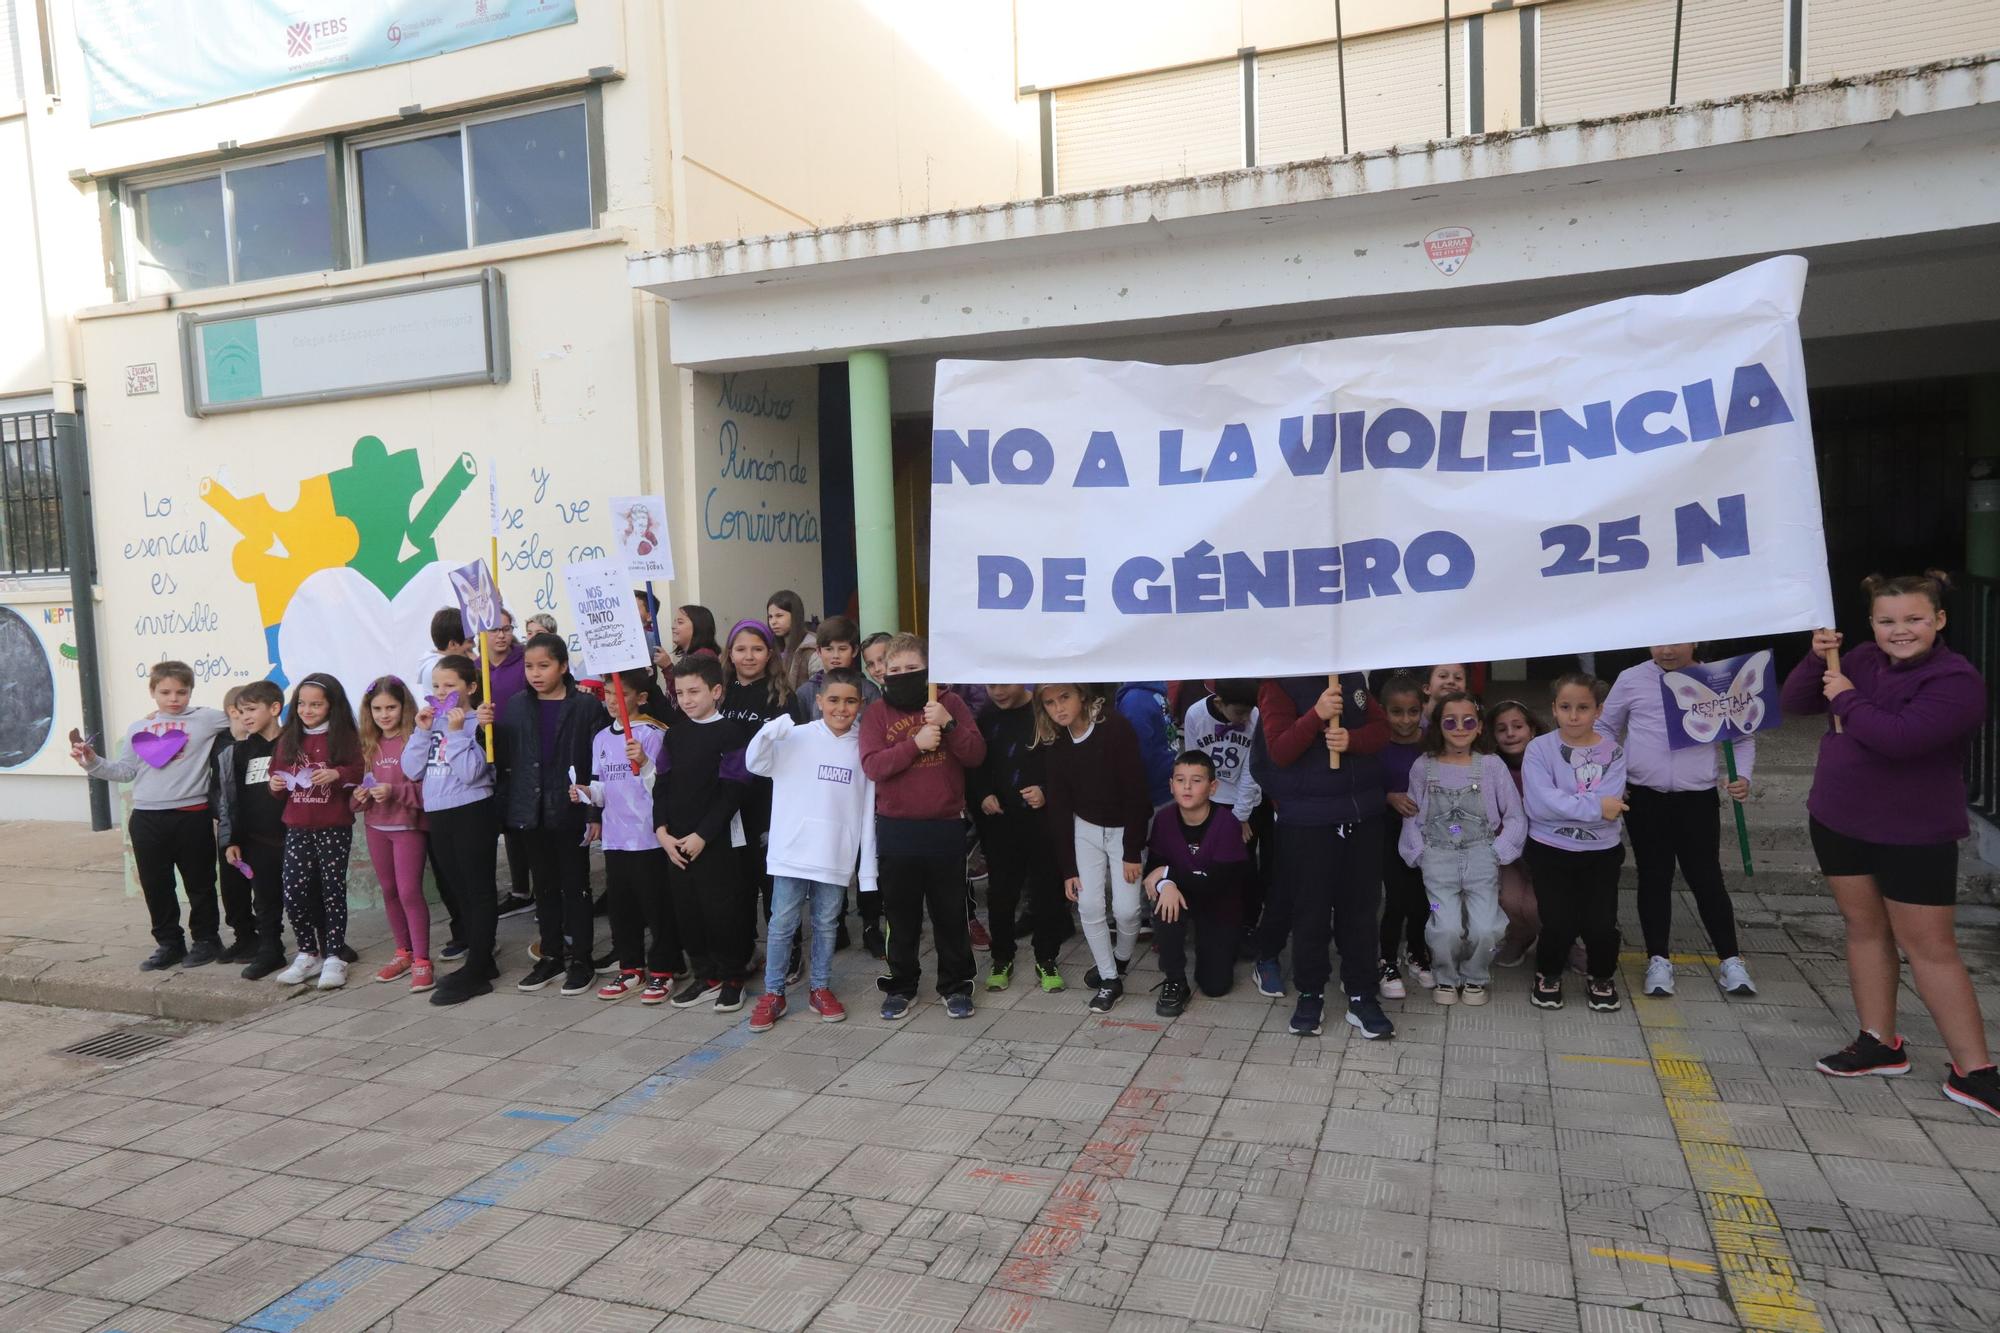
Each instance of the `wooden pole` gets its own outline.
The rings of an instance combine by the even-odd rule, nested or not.
[[[1341,766],[1341,756],[1339,752],[1329,751],[1329,769],[1334,770],[1339,770]],[[1330,673],[1327,678],[1328,688],[1338,690],[1339,684],[1339,677],[1337,673]],[[1339,722],[1342,710],[1342,705],[1338,695],[1336,697],[1336,708],[1335,715],[1329,726]]]
[[[629,739],[631,735],[631,728],[628,712],[626,695],[622,686],[622,676],[618,673],[612,673],[611,678],[617,712],[622,732]],[[641,763],[631,762],[631,768],[635,777],[641,772]]]
[[[1836,674],[1841,671],[1839,648],[1829,649],[1826,655],[1826,660],[1829,670]],[[1843,721],[1837,714],[1832,717],[1832,725],[1835,733],[1844,733]]]

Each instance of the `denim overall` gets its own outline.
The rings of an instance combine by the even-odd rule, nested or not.
[[[1477,760],[1469,770],[1470,780],[1464,787],[1445,787],[1437,781],[1437,759],[1426,755],[1423,762],[1424,808],[1422,873],[1431,911],[1424,935],[1432,955],[1432,969],[1438,986],[1490,983],[1492,957],[1508,925],[1499,903],[1499,877],[1482,781],[1483,767]]]

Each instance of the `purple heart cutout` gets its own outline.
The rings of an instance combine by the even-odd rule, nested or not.
[[[135,755],[155,769],[163,768],[177,756],[187,745],[188,737],[184,730],[174,730],[163,733],[139,732],[133,736],[132,745]]]

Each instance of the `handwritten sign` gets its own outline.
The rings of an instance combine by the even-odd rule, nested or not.
[[[633,577],[645,580],[674,578],[665,499],[657,496],[611,497],[609,503],[614,540],[619,558]]]
[[[1277,348],[1204,365],[1061,359],[939,362],[931,447],[930,643],[932,673],[950,681],[1002,681],[1043,677],[1053,651],[1073,674],[1093,680],[1171,679],[1212,673],[1216,644],[1242,645],[1241,674],[1267,676],[1587,651],[1595,644],[1697,641],[1810,628],[1833,616],[1798,321],[1807,263],[1791,255],[1768,260],[1679,295],[1630,297],[1525,327],[1437,329]]]
[[[1723,740],[1735,740],[1779,723],[1779,689],[1771,651],[1761,650],[1715,663],[1699,663],[1663,675],[1661,684],[1670,749],[1690,748]]]
[[[584,664],[591,675],[604,678],[621,671],[647,668],[652,660],[632,592],[632,575],[619,561],[607,560],[567,565],[564,576]]]

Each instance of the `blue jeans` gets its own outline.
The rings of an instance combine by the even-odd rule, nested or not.
[[[774,878],[766,947],[765,992],[783,995],[786,985],[786,974],[795,935],[799,928],[802,908],[810,898],[812,916],[811,947],[809,976],[811,989],[828,988],[837,928],[845,902],[846,886],[778,875]]]

